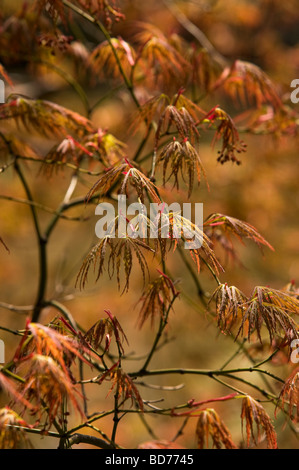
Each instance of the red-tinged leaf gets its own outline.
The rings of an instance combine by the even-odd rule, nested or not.
[[[92,249],[86,257],[77,276],[76,285],[79,284],[80,288],[84,288],[87,281],[89,271],[92,265],[97,275],[96,282],[104,272],[105,257],[108,265],[108,273],[110,280],[116,272],[118,287],[120,290],[120,280],[121,272],[123,269],[124,273],[125,281],[122,293],[128,290],[129,286],[129,282],[133,265],[133,255],[134,253],[142,273],[144,282],[147,273],[149,276],[149,272],[147,262],[142,250],[146,250],[154,253],[154,250],[150,246],[138,239],[134,239],[127,236],[116,241],[108,236],[106,236],[96,245]],[[108,255],[107,253],[107,248],[111,249]]]
[[[227,449],[236,449],[236,446],[232,440],[231,435],[228,429],[214,409],[206,409],[200,411],[199,415],[196,429],[196,433],[198,444],[198,449],[209,448],[209,437],[212,441],[212,446],[220,449],[223,447]]]
[[[185,82],[191,69],[190,65],[181,53],[180,48],[176,43],[175,39],[181,40],[173,35],[168,38],[163,34],[161,30],[151,24],[139,22],[140,30],[135,36],[135,40],[139,41],[140,47],[138,58],[138,65],[146,83],[149,88],[156,88],[164,90],[175,90]]]
[[[60,333],[54,329],[37,323],[31,323],[27,321],[25,333],[16,351],[14,358],[16,364],[33,359],[32,358],[32,354],[45,355],[53,358],[60,365],[66,376],[70,375],[69,367],[74,361],[75,358],[79,358],[82,362],[89,363],[83,356],[83,352],[91,352],[77,340],[73,338]]]
[[[116,79],[122,78],[119,67],[120,62],[122,69],[126,75],[129,75],[135,63],[136,54],[132,46],[121,38],[111,38],[110,42],[106,41],[99,44],[91,53],[88,63],[93,75],[97,78],[99,77],[103,79],[109,77],[118,78]],[[114,53],[116,52],[119,61],[117,61]]]
[[[33,100],[15,95],[10,97],[9,101],[0,107],[0,121],[3,120],[13,119],[18,124],[22,124],[29,132],[34,129],[37,133],[47,137],[55,135],[56,136],[66,135],[71,131],[79,135],[83,135],[94,131],[92,123],[88,119],[77,113],[52,102],[44,100]]]
[[[209,301],[209,305],[214,300],[216,304],[216,313],[217,325],[222,332],[226,333],[231,332],[234,325],[242,320],[245,309],[245,306],[248,299],[239,289],[234,286],[229,286],[225,283],[218,286],[212,295]]]
[[[277,449],[277,438],[275,430],[270,418],[260,403],[259,403],[250,396],[245,396],[242,401],[242,409],[241,414],[242,424],[245,419],[246,425],[247,447],[251,446],[250,445],[251,439],[256,446],[260,442],[262,438],[261,433],[261,427],[265,434],[268,449]],[[257,437],[255,434],[253,426],[255,422],[257,429]]]
[[[259,340],[262,344],[261,331],[262,324],[268,329],[270,344],[273,339],[278,337],[283,333],[283,343],[289,345],[293,339],[299,339],[298,332],[299,328],[296,322],[290,315],[298,312],[299,306],[299,300],[283,292],[266,287],[258,286],[254,288],[251,296],[246,304],[240,328],[237,334],[237,338],[246,328],[248,341],[249,341],[253,332],[257,333]]]
[[[82,419],[86,418],[81,406],[82,397],[74,382],[73,378],[70,375],[60,363],[55,361],[52,357],[39,354],[33,354],[26,360],[25,384],[21,388],[25,398],[36,406],[34,414],[37,418],[38,422],[41,423],[44,429],[49,429],[56,418],[62,419],[63,410],[62,406],[66,399],[70,400],[75,410],[81,415]],[[23,368],[23,363],[17,367],[17,372],[22,372]],[[41,422],[45,414],[45,422]]]
[[[254,104],[260,107],[265,103],[270,103],[275,109],[279,109],[282,103],[275,86],[265,72],[255,64],[240,60],[236,60],[230,69],[223,70],[223,78],[219,79],[223,81],[225,90],[235,99],[239,99],[243,105]]]
[[[235,235],[241,242],[244,238],[251,240],[259,246],[260,249],[262,246],[266,246],[273,251],[275,250],[270,244],[256,229],[256,228],[248,223],[236,218],[218,213],[214,213],[216,214],[212,214],[205,220],[204,225],[207,230],[208,236],[213,239],[213,234],[215,230],[213,227],[217,227],[217,229],[227,236],[230,241],[230,234]],[[207,229],[211,228],[211,230]]]
[[[163,317],[172,305],[174,300],[179,294],[176,290],[174,286],[173,281],[165,274],[158,270],[160,276],[148,285],[138,302],[142,304],[139,313],[139,327],[141,328],[144,324],[147,319],[150,318],[152,326],[156,316]]]
[[[24,407],[30,409],[28,410],[33,411],[35,408],[29,401],[24,398],[23,393],[23,392],[18,390],[16,384],[12,379],[5,375],[5,371],[4,373],[0,371],[0,389],[4,390],[7,393],[11,396],[14,402],[24,406]]]
[[[287,404],[288,413],[290,417],[295,423],[299,423],[299,369],[297,366],[291,374],[287,379],[280,393],[281,404],[277,405],[275,412],[276,413],[278,407],[284,409]],[[294,414],[294,410],[296,410],[296,414]]]
[[[108,396],[113,390],[119,401],[120,398],[123,403],[129,399],[131,400],[131,405],[136,404],[142,412],[144,408],[143,401],[137,388],[132,378],[119,367],[119,362],[116,362],[110,369],[103,373],[98,382],[100,385],[103,381],[107,381],[111,382],[111,387]]]
[[[6,406],[6,407],[0,409],[0,449],[6,450],[9,449],[17,449],[32,448],[32,446],[26,435],[25,429],[21,429],[20,427],[26,427],[30,429],[31,426],[27,424],[25,420],[21,417],[13,410]]]

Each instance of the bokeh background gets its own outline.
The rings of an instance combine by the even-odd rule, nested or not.
[[[249,295],[255,285],[269,285],[278,290],[299,277],[299,227],[298,223],[299,193],[298,139],[261,135],[243,135],[248,147],[240,165],[217,163],[217,149],[211,146],[212,135],[208,132],[201,135],[200,154],[210,186],[209,192],[204,183],[192,193],[191,202],[204,202],[204,216],[217,212],[236,217],[253,224],[275,249],[273,253],[266,248],[263,254],[250,241],[244,246],[236,241],[240,263],[229,260],[220,280],[236,286]],[[285,102],[290,105],[290,82],[299,76],[299,39],[298,32],[299,10],[297,1],[260,0],[256,1],[235,0],[217,1],[177,1],[179,7],[206,35],[220,53],[230,60],[239,59],[250,61],[262,67],[278,85]],[[85,222],[61,220],[53,233],[49,246],[49,276],[48,298],[61,298],[78,323],[87,328],[104,316],[104,308],[116,315],[128,337],[129,345],[125,351],[132,353],[132,360],[126,361],[126,371],[137,370],[142,362],[133,358],[145,355],[150,349],[158,322],[153,327],[147,322],[141,331],[137,326],[138,312],[136,304],[142,292],[142,283],[139,268],[133,270],[129,292],[120,297],[115,280],[105,275],[95,284],[92,275],[84,292],[75,287],[75,280],[84,256],[95,242],[93,207],[82,207],[67,214],[89,216]],[[182,293],[170,318],[167,334],[169,341],[153,358],[151,367],[220,368],[237,347],[232,338],[222,335],[201,306],[191,277],[181,261],[179,254],[175,253],[168,260],[168,267]],[[38,252],[29,209],[26,205],[1,199],[0,234],[10,250],[10,254],[0,247],[0,301],[17,305],[31,305],[35,300],[38,268]],[[44,67],[19,61],[10,63],[4,51],[0,49],[0,62],[4,64],[14,83],[14,87],[5,91],[49,100],[84,114],[81,101],[63,78]],[[130,25],[137,21],[145,21],[161,29],[166,36],[175,32],[191,43],[194,39],[178,22],[164,2],[154,0],[142,2],[132,0],[119,2],[127,20],[116,25],[114,35],[130,40]],[[153,384],[172,385],[185,384],[181,390],[168,392],[139,387],[144,399],[163,399],[161,406],[172,406],[190,399],[201,400],[224,395],[230,391],[208,378],[196,376],[167,376],[146,381]],[[133,154],[141,136],[127,131],[134,109],[127,93],[121,89],[110,98],[105,98],[90,117],[96,126],[106,129],[128,145],[128,155]],[[48,178],[42,173],[39,165],[27,163],[25,172],[37,202],[55,209],[62,200],[69,183],[71,170],[67,169]],[[125,417],[118,430],[118,443],[131,449],[152,438],[142,421],[135,415]],[[54,61],[66,72],[77,76],[92,104],[113,86],[109,80],[102,79],[92,85],[73,64],[63,60],[58,54]],[[240,402],[236,400],[214,406],[230,430],[236,443],[241,441]],[[182,419],[153,416],[148,421],[157,438],[172,440],[182,423]],[[279,447],[299,448],[298,436],[287,425],[283,414],[279,412],[275,421]],[[90,413],[112,407],[113,396],[106,396],[108,387],[89,386]],[[23,190],[13,170],[9,169],[1,175],[1,195],[25,198]],[[233,116],[243,111],[238,105],[219,93],[199,103],[206,110],[218,104]],[[1,325],[11,328],[23,328],[27,315],[0,308]],[[196,446],[195,432],[196,420],[190,419],[176,443],[191,448]],[[24,136],[42,156],[54,142],[45,141],[36,134],[22,131]],[[1,0],[2,21],[17,12],[23,2],[14,0]],[[5,341],[7,361],[13,354],[19,340],[2,330],[0,336]],[[98,33],[87,24],[78,20],[90,48],[96,46]],[[85,194],[94,182],[93,177],[81,177],[74,196]],[[199,278],[204,290],[211,293],[215,287],[213,279],[204,268]],[[35,447],[55,447],[57,442],[48,437],[31,439]],[[268,365],[278,375],[286,377],[291,369],[285,363]],[[250,364],[242,352],[232,362],[232,366],[245,367]],[[44,309],[40,321],[47,324],[57,313],[52,309]],[[171,202],[175,195],[169,183],[161,194]],[[106,433],[110,434],[112,423],[110,417],[101,423]],[[44,228],[52,216],[40,211],[41,223]],[[186,200],[183,189],[175,196],[178,202]],[[151,273],[161,266],[152,261]],[[274,418],[273,407],[265,406],[270,415]],[[256,357],[265,357],[266,352],[255,352]],[[8,398],[1,394],[1,405],[5,404]],[[152,141],[144,151],[152,151]],[[279,383],[274,385],[279,392]]]

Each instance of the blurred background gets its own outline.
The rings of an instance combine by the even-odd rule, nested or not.
[[[217,163],[217,148],[211,146],[212,132],[201,133],[199,150],[211,191],[203,183],[193,191],[190,202],[204,202],[204,217],[215,212],[239,218],[255,226],[276,251],[265,248],[263,253],[250,241],[244,245],[235,240],[239,261],[228,260],[219,252],[225,265],[225,272],[220,277],[221,281],[239,287],[247,296],[258,285],[281,289],[293,280],[299,281],[299,227],[298,223],[299,193],[298,138],[245,134],[241,136],[248,145],[247,152],[241,155],[242,165]],[[260,0],[252,1],[239,0],[213,1],[176,1],[176,6],[204,33],[218,51],[230,62],[239,59],[257,64],[276,82],[286,104],[298,110],[290,101],[290,82],[299,76],[299,10],[297,1]],[[81,216],[88,219],[83,222],[60,220],[49,241],[49,271],[48,298],[61,299],[78,322],[86,329],[104,316],[104,309],[109,309],[117,317],[128,337],[127,353],[131,353],[131,359],[125,362],[126,372],[138,370],[143,361],[138,359],[150,350],[159,321],[152,328],[148,321],[141,330],[137,327],[138,311],[136,304],[143,291],[141,275],[138,265],[133,269],[129,292],[120,296],[115,279],[110,280],[106,274],[96,283],[91,275],[84,292],[75,287],[75,280],[84,257],[96,240],[94,206],[84,206],[68,211],[68,216]],[[178,253],[168,256],[168,268],[182,293],[171,315],[166,335],[167,343],[153,357],[151,368],[183,367],[188,368],[220,368],[237,348],[233,339],[220,333],[198,299],[195,286]],[[0,58],[14,85],[6,88],[6,95],[20,93],[29,97],[49,100],[83,114],[85,110],[78,95],[62,76],[44,65],[30,61],[31,48],[36,47],[30,36],[30,17],[18,21],[23,2],[19,0],[1,0]],[[11,252],[0,247],[0,302],[17,305],[32,305],[36,296],[38,268],[38,253],[29,206],[1,198],[0,234]],[[77,52],[79,59],[65,59],[63,52],[56,51],[52,59],[45,50],[45,58],[70,76],[75,76],[92,106],[103,97],[90,116],[95,126],[109,131],[127,145],[127,157],[133,156],[142,135],[127,130],[135,110],[128,94],[122,86],[109,97],[109,92],[120,84],[119,78],[87,76],[79,62],[86,51]],[[113,26],[113,36],[131,42],[135,22],[146,22],[161,30],[167,38],[175,33],[189,43],[197,42],[178,21],[167,2],[155,1],[141,2],[130,0],[118,2],[127,19]],[[228,389],[206,377],[173,375],[153,378],[145,382],[167,386],[185,384],[180,390],[167,392],[139,386],[143,399],[162,399],[161,406],[173,406],[193,398],[197,401],[229,394]],[[35,200],[54,210],[58,207],[68,187],[73,170],[67,168],[47,178],[39,164],[29,162],[23,167]],[[140,418],[132,414],[125,417],[118,430],[118,442],[129,449],[153,438]],[[236,400],[214,406],[230,430],[237,445],[241,442],[240,401]],[[65,34],[84,40],[86,50],[92,50],[103,39],[96,29],[77,17]],[[147,421],[157,438],[172,440],[179,429],[184,419],[152,416]],[[283,413],[278,412],[275,420],[279,448],[299,448],[298,435],[287,426]],[[89,385],[90,413],[111,408],[113,404],[113,393],[107,397],[108,387]],[[245,109],[220,92],[201,100],[200,106],[207,111],[218,104],[234,117]],[[12,167],[1,174],[1,195],[22,198],[26,197]],[[42,158],[55,142],[43,139],[36,133],[21,129],[19,133]],[[17,330],[25,326],[26,315],[0,307],[0,325]],[[191,448],[196,446],[195,430],[196,420],[190,419],[177,441],[180,445]],[[24,40],[7,46],[7,20],[16,28],[21,28]],[[84,196],[95,182],[94,177],[81,175],[74,196]],[[10,360],[18,343],[18,338],[0,330],[6,346],[6,360]],[[215,281],[204,268],[198,276],[203,289],[210,294],[215,288]],[[287,377],[292,369],[282,361],[268,366],[279,376]],[[31,439],[35,447],[56,447],[57,442],[48,437]],[[234,367],[247,367],[251,364],[241,351],[230,365]],[[46,324],[58,313],[49,307],[43,311],[40,321]],[[174,191],[170,182],[161,192],[164,200],[173,201]],[[112,421],[109,417],[98,424],[109,436]],[[41,226],[45,228],[52,215],[39,210]],[[186,201],[186,194],[183,186],[176,196],[178,202]],[[160,266],[156,260],[151,262],[150,270],[153,277]],[[254,350],[255,358],[267,357],[267,351]],[[152,152],[153,143],[150,139],[143,153]],[[266,409],[274,419],[274,408],[265,404]],[[253,390],[244,386],[244,391],[258,397]],[[7,397],[1,394],[1,406],[7,402]],[[279,393],[280,385],[274,382],[274,389]],[[162,181],[161,171],[157,178],[158,186]],[[144,168],[150,169],[150,161],[145,161]],[[256,383],[262,383],[260,377],[255,377]],[[76,423],[79,416],[69,418]]]

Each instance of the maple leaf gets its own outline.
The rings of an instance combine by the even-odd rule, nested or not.
[[[240,334],[244,335],[245,331],[250,342],[252,333],[256,332],[260,342],[262,345],[261,329],[263,324],[269,332],[270,345],[274,339],[282,333],[284,334],[282,344],[289,344],[294,339],[299,337],[298,332],[298,326],[290,315],[299,312],[299,303],[297,299],[287,294],[277,290],[259,286],[254,288],[252,295],[249,297],[245,296],[240,290],[233,286],[230,287],[226,284],[221,284],[215,290],[209,302],[216,300],[216,314],[218,325],[224,332],[231,332],[234,325],[238,324],[240,325],[236,336],[236,340]]]
[[[110,0],[77,0],[78,4],[85,10],[86,10],[94,17],[104,22],[109,31],[112,28],[113,21],[118,22],[126,18],[125,16],[117,5],[118,1],[116,0],[108,1]]]
[[[281,408],[284,409],[287,402],[289,415],[292,420],[296,423],[299,421],[299,369],[297,366],[293,371],[287,379],[284,384],[280,393],[279,397],[281,400]],[[296,415],[294,415],[294,408],[296,408]],[[277,412],[277,407],[276,410]]]
[[[25,333],[20,342],[13,359],[16,365],[20,364],[30,359],[33,353],[41,356],[45,356],[53,358],[58,363],[68,378],[70,374],[69,366],[73,363],[75,358],[78,358],[83,361],[87,362],[83,355],[86,350],[77,340],[73,338],[60,333],[53,328],[37,323],[31,323],[28,321],[26,325]]]
[[[121,38],[111,38],[111,42],[105,41],[95,48],[90,55],[88,63],[92,71],[95,76],[105,78],[106,76],[110,76],[114,78],[122,78],[122,76],[114,53],[111,44],[116,52],[120,63],[125,74],[129,75],[135,63],[136,54],[132,46]]]
[[[237,323],[243,316],[247,298],[239,289],[234,286],[229,286],[225,283],[218,286],[212,295],[209,301],[208,306],[214,299],[216,304],[216,311],[217,325],[221,330],[221,331],[226,333],[231,331],[235,323]]]
[[[230,96],[231,96],[235,99],[238,98],[243,105],[254,103],[259,107],[264,103],[270,103],[274,108],[278,109],[281,105],[281,100],[274,85],[266,73],[258,66],[252,63],[240,60],[236,60],[230,68],[226,68],[223,72],[223,74],[219,81],[224,83],[224,88]]]
[[[131,377],[120,368],[118,363],[116,363],[108,370],[102,374],[98,381],[99,384],[103,383],[103,381],[107,381],[111,382],[111,387],[108,394],[110,394],[114,389],[116,398],[123,403],[129,399],[131,400],[131,407],[133,404],[137,404],[140,410],[143,411],[144,407],[142,399],[138,390]]]
[[[115,316],[113,316],[109,310],[105,310],[105,311],[109,318],[100,319],[88,330],[84,336],[84,340],[85,340],[95,348],[97,349],[100,347],[103,340],[105,337],[105,343],[104,352],[108,351],[111,341],[113,335],[122,354],[124,353],[123,344],[124,340],[128,344],[127,338],[120,324]]]
[[[201,90],[205,92],[209,92],[213,90],[213,86],[222,71],[221,67],[219,65],[208,52],[207,50],[202,48],[198,49],[192,43],[190,52],[187,51],[190,63],[192,67],[192,74],[191,79],[193,84],[199,86]]]
[[[144,255],[142,249],[149,251],[154,252],[152,248],[140,240],[132,238],[127,236],[116,241],[108,236],[106,236],[96,245],[92,249],[86,257],[77,276],[76,285],[79,284],[80,288],[84,288],[87,281],[88,273],[92,264],[97,273],[96,282],[103,273],[105,257],[108,248],[110,249],[110,253],[108,257],[108,273],[110,280],[116,271],[118,287],[120,290],[120,278],[121,266],[123,266],[125,277],[125,284],[122,292],[128,291],[129,285],[129,281],[133,264],[133,252],[135,255],[142,272],[144,282],[146,273],[149,273],[148,266]]]
[[[141,328],[147,319],[150,318],[152,326],[156,316],[158,315],[162,318],[165,313],[171,306],[174,300],[178,294],[172,281],[165,273],[161,273],[159,277],[149,284],[139,300],[138,303],[141,303],[141,308],[139,314],[139,327]]]
[[[198,446],[199,450],[204,448],[205,445],[207,449],[209,445],[209,436],[212,440],[213,448],[221,449],[223,445],[225,449],[236,449],[236,446],[232,440],[231,435],[228,429],[214,409],[206,409],[200,411],[196,429],[196,433]]]
[[[76,411],[84,418],[85,416],[80,403],[82,398],[81,395],[69,374],[65,372],[58,362],[51,357],[33,353],[26,359],[26,367],[25,382],[21,389],[22,393],[27,400],[36,405],[34,415],[36,415],[39,423],[42,419],[44,412],[46,417],[43,426],[44,430],[50,428],[57,415],[60,419],[63,412],[63,405],[68,398]],[[23,361],[18,367],[18,372],[22,372]]]
[[[27,400],[24,397],[22,392],[18,390],[18,389],[14,381],[9,377],[5,375],[5,371],[0,371],[0,390],[4,391],[11,396],[14,403],[17,403],[24,406],[24,408],[26,408],[31,411],[34,411],[35,407]]]
[[[25,430],[21,427],[30,427],[22,417],[21,417],[14,411],[7,406],[0,409],[0,449],[17,449],[32,448],[32,445],[28,439]]]
[[[237,336],[241,333],[243,334],[245,325],[247,330],[247,338],[249,342],[252,334],[255,330],[261,343],[262,343],[261,332],[261,327],[264,324],[269,334],[270,344],[274,337],[282,333],[284,334],[283,344],[290,344],[293,339],[299,338],[298,332],[299,328],[290,315],[299,311],[299,304],[298,300],[280,291],[266,287],[258,286],[254,288],[251,296],[246,303],[243,318]]]
[[[216,231],[216,236],[220,231],[225,237],[226,241],[229,245],[230,249],[232,249],[230,234],[232,234],[238,238],[238,240],[242,242],[242,239],[246,238],[251,240],[258,245],[259,248],[262,248],[262,246],[266,246],[274,251],[274,249],[256,229],[255,227],[243,221],[236,218],[218,213],[210,215],[205,221],[203,226],[207,229],[206,231],[211,240],[215,239],[214,234]],[[222,241],[222,246],[226,247],[226,243]]]
[[[165,185],[168,180],[173,176],[174,178],[174,184],[179,190],[179,184],[178,175],[180,171],[183,180],[185,181],[185,176],[187,173],[188,181],[187,180],[188,187],[188,197],[190,197],[192,192],[195,173],[199,184],[201,177],[201,172],[206,180],[205,170],[204,169],[197,151],[187,139],[184,139],[182,143],[181,143],[174,138],[174,140],[165,146],[158,157],[156,162],[157,166],[161,163],[163,166],[163,184]],[[171,171],[168,177],[166,178],[167,167],[170,163]]]
[[[265,434],[268,449],[277,449],[277,438],[275,430],[270,418],[260,403],[259,403],[250,396],[245,396],[242,401],[242,408],[241,415],[242,423],[246,422],[246,427],[247,447],[251,446],[250,445],[251,437],[256,446],[261,440],[261,427]],[[255,422],[257,429],[257,436],[255,435],[253,425]]]
[[[60,0],[35,0],[32,5],[32,10],[37,12],[38,17],[44,11],[42,10],[46,10],[47,12],[53,20],[55,22],[57,22],[60,18],[65,25],[66,25],[66,21],[65,8],[63,2]]]
[[[53,136],[65,136],[70,131],[74,132],[79,135],[93,132],[93,127],[90,121],[86,118],[75,112],[54,103],[44,100],[34,100],[15,95],[11,95],[7,103],[0,106],[0,121],[3,120],[13,119],[18,124],[22,123],[26,130],[30,132],[33,128],[37,133],[47,137]]]
[[[239,138],[239,134],[231,117],[223,110],[217,106],[210,110],[202,120],[201,123],[207,122],[211,124],[219,122],[221,123],[218,126],[212,142],[213,146],[217,141],[222,140],[222,148],[218,152],[219,156],[218,156],[217,160],[222,164],[228,161],[236,162],[237,164],[241,163],[236,154],[239,154],[246,151],[247,145]]]
[[[139,22],[138,25],[141,31],[135,35],[135,40],[141,44],[140,50],[138,52],[138,64],[149,87],[154,88],[174,89],[184,83],[190,71],[190,65],[182,55],[176,46],[176,42],[170,40],[156,27],[150,24]]]
[[[131,164],[126,158],[124,163],[117,163],[113,166],[105,171],[98,181],[91,188],[86,197],[87,202],[92,198],[97,191],[99,191],[101,195],[105,195],[110,189],[113,186],[122,178],[119,191],[120,194],[125,194],[129,185],[135,189],[138,197],[144,203],[144,191],[147,191],[149,196],[153,201],[153,202],[160,203],[161,201],[156,190],[156,186],[138,169]]]
[[[179,102],[177,97],[175,97],[175,103],[167,105],[165,108],[159,119],[155,136],[155,148],[157,149],[158,144],[162,131],[170,132],[171,126],[175,127],[179,135],[182,140],[186,139],[190,141],[192,145],[199,140],[199,132],[197,128],[197,123],[194,117],[185,106],[179,106],[180,102]]]

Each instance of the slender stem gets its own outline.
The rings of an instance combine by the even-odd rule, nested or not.
[[[92,176],[99,176],[103,174],[103,170],[94,172],[84,168],[78,166],[69,162],[61,161],[57,161],[45,158],[39,158],[26,156],[22,155],[18,155],[18,160],[32,161],[32,162],[50,165],[66,167],[74,170],[77,172]]]
[[[105,100],[112,96],[114,96],[117,91],[124,87],[123,83],[111,89],[95,102],[90,108],[90,113],[91,113]]]
[[[208,262],[202,257],[200,257],[201,259],[208,268],[213,276],[218,285],[221,285],[221,283],[217,275]]]
[[[5,365],[5,366],[0,369],[1,371],[1,372],[17,381],[23,384],[25,384],[26,380],[25,379],[10,371],[8,367],[8,364]]]
[[[75,331],[78,331],[78,326],[73,317],[67,308],[59,302],[55,300],[44,301],[44,306],[51,306],[55,308],[62,313],[63,317],[64,316]]]
[[[87,423],[86,426],[87,427],[94,430],[95,431],[101,435],[108,443],[112,444],[108,436],[101,430],[95,426],[91,424]],[[117,448],[122,448],[121,446],[117,446]]]
[[[157,333],[152,347],[150,353],[149,353],[145,362],[141,369],[142,370],[146,370],[155,352],[157,346],[159,342],[164,329],[166,325],[166,324],[162,317],[160,320],[159,328]]]
[[[18,430],[24,431],[28,433],[43,435],[44,434],[44,430],[35,428],[28,428],[23,426],[13,425],[8,425],[10,424],[6,425],[15,429],[20,429]],[[51,431],[47,431],[47,436],[52,437],[59,438],[60,440],[61,436],[59,433]]]
[[[231,362],[232,362],[235,357],[238,356],[238,355],[243,348],[244,344],[246,341],[246,339],[243,339],[243,341],[239,346],[239,347],[232,355],[223,365],[220,369],[221,370],[225,369],[226,366]]]
[[[144,414],[138,414],[139,417],[142,423],[151,437],[152,439],[157,440],[158,438],[158,437],[155,433],[151,427],[148,423],[144,416]]]
[[[121,63],[116,49],[113,44],[112,39],[109,33],[105,27],[101,22],[82,10],[82,9],[73,4],[67,0],[63,0],[63,4],[87,20],[91,23],[97,26],[103,34],[105,38],[110,46],[113,54],[117,63],[120,73],[122,76],[125,84],[137,108],[141,108],[139,102],[134,92],[132,84],[130,80],[127,76],[123,68]]]
[[[140,143],[139,147],[138,147],[134,156],[132,159],[133,161],[137,161],[139,156],[141,153],[148,140],[149,137],[152,129],[153,127],[154,126],[150,125],[147,130],[147,131],[145,135]]]
[[[193,270],[191,265],[185,255],[184,250],[180,247],[178,245],[178,250],[181,257],[182,257],[183,261],[189,272],[196,286],[198,295],[201,301],[206,308],[207,304],[205,297],[205,294],[199,282],[198,277]]]
[[[215,48],[203,32],[185,16],[179,8],[175,5],[173,1],[167,0],[163,0],[163,2],[168,8],[172,13],[176,20],[195,38],[204,49],[206,49],[210,56],[222,67],[229,65],[229,61],[216,50]]]
[[[246,372],[251,373],[256,372],[261,373],[267,375],[283,384],[284,380],[268,371],[254,367],[243,367],[245,368],[228,369],[224,370],[218,369],[214,370],[198,369],[176,368],[160,369],[147,371],[145,368],[142,368],[138,371],[129,373],[130,376],[135,377],[149,376],[164,375],[172,374],[185,375],[185,374],[211,376],[209,377],[221,375],[226,376],[237,373]]]
[[[81,384],[81,392],[83,399],[83,404],[84,408],[83,408],[85,416],[88,416],[88,404],[87,406],[88,401],[85,389],[85,385],[81,382],[84,380],[84,367],[83,362],[80,358],[79,360],[79,373]]]
[[[23,313],[25,314],[32,311],[34,307],[33,305],[25,306],[16,306],[12,304],[9,304],[4,302],[0,302],[0,307],[3,308],[19,313]]]
[[[157,348],[157,346],[161,338],[163,332],[167,324],[168,320],[169,313],[175,300],[179,294],[177,293],[176,293],[173,298],[167,310],[166,314],[162,317],[161,317],[158,331],[156,336],[152,347],[144,364],[140,370],[141,371],[146,371],[147,368]]]
[[[39,59],[35,59],[35,61],[50,68],[54,71],[68,83],[76,92],[81,99],[82,102],[85,108],[86,113],[87,117],[89,117],[91,111],[86,93],[79,83],[75,80],[73,76],[69,74],[66,70],[62,70],[54,64],[50,62],[43,60]]]
[[[252,357],[245,347],[245,342],[243,343],[239,343],[243,351],[243,352],[247,358],[254,366],[254,367],[256,366],[256,362]],[[274,392],[274,391],[266,376],[262,374],[260,374],[263,381],[270,391]],[[270,360],[273,356],[271,355],[270,359],[268,358],[267,357],[267,361]]]
[[[40,229],[34,201],[28,184],[22,171],[16,158],[14,166],[17,173],[21,181],[26,194],[28,199],[32,204],[30,204],[30,211],[31,211],[35,229],[39,241],[42,237]]]
[[[0,325],[0,330],[2,330],[10,333],[14,335],[20,336],[24,336],[24,333],[22,331],[16,330],[12,330],[12,329],[1,326]]]
[[[114,397],[114,407],[113,428],[111,437],[111,441],[114,448],[116,445],[115,443],[117,428],[120,420],[119,415],[119,407],[118,403],[119,393],[119,385],[117,382],[116,391]]]
[[[75,173],[72,178],[63,200],[63,201],[53,217],[45,231],[45,239],[48,240],[50,236],[51,233],[59,220],[62,213],[65,209],[65,208],[69,206],[70,200],[70,198],[74,190],[77,183],[77,176]]]
[[[46,243],[46,239],[42,236],[36,211],[36,207],[33,204],[29,206],[31,211],[38,242],[39,252],[39,283],[37,297],[34,308],[32,318],[32,322],[37,322],[39,317],[46,288],[47,278],[47,262]],[[34,203],[33,198],[25,177],[16,158],[15,164],[15,168],[25,190],[27,197],[30,202]]]
[[[230,389],[240,394],[240,395],[244,395],[244,392],[228,383],[222,380],[217,377],[213,376],[212,379]]]
[[[65,448],[69,448],[76,444],[85,443],[85,444],[89,444],[102,449],[114,449],[115,447],[114,445],[110,444],[102,439],[97,437],[88,435],[80,434],[76,433],[71,436],[71,437],[67,439],[65,446]]]
[[[19,198],[10,196],[2,195],[0,195],[0,199],[2,199],[6,200],[23,204],[31,205],[39,209],[49,213],[59,215],[61,219],[62,218],[66,220],[73,221],[80,221],[85,220],[84,218],[80,217],[69,217],[62,214],[58,214],[56,210],[43,205],[43,204],[38,203],[33,201],[29,201],[28,199]]]
[[[182,424],[175,435],[171,441],[171,442],[175,442],[182,434],[183,436],[183,431],[187,424],[189,420],[189,419],[188,415],[184,420]]]

